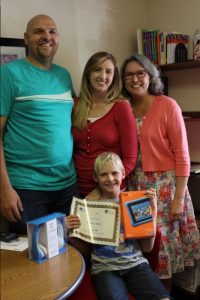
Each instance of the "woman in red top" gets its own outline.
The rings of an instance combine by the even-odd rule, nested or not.
[[[96,183],[93,178],[94,161],[99,154],[106,151],[113,152],[119,155],[122,160],[127,177],[134,169],[136,164],[137,152],[137,136],[136,123],[130,105],[128,101],[120,97],[120,92],[121,88],[119,71],[114,56],[106,52],[98,52],[91,56],[86,65],[83,73],[81,86],[80,97],[75,102],[75,106],[73,116],[73,126],[72,130],[74,138],[74,161],[77,174],[78,186],[82,197],[88,195],[92,190],[96,188]],[[126,189],[126,179],[122,184],[122,189]]]

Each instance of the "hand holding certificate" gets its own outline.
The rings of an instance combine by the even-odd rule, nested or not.
[[[120,209],[119,204],[108,201],[88,201],[85,199],[79,199],[74,197],[72,202],[71,209],[71,214],[76,215],[80,218],[81,226],[77,229],[73,229],[69,236],[76,237],[91,243],[98,244],[107,245],[118,246],[119,242],[120,220]]]

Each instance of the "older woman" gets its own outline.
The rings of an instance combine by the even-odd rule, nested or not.
[[[158,209],[157,224],[161,234],[161,241],[159,255],[159,263],[158,274],[170,291],[172,280],[172,274],[183,271],[185,266],[189,266],[194,265],[194,261],[200,257],[200,247],[199,232],[195,220],[191,198],[188,191],[187,185],[188,177],[190,173],[190,163],[186,131],[184,122],[180,108],[174,99],[163,95],[163,86],[159,72],[155,66],[151,63],[147,57],[137,54],[135,54],[124,61],[121,69],[122,83],[122,91],[123,95],[129,98],[136,121],[138,132],[139,158],[135,172],[130,175],[130,189],[143,189],[156,188],[158,200]]]

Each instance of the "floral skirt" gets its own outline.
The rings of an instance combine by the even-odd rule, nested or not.
[[[160,232],[161,236],[159,255],[159,266],[157,270],[158,276],[162,279],[171,278],[173,273],[175,273],[183,271],[185,266],[194,266],[194,261],[200,258],[200,242],[199,231],[196,222],[191,198],[187,188],[187,190],[185,194],[184,209],[182,216],[178,221],[169,222],[169,214],[171,205],[175,192],[175,171],[155,172],[144,172],[140,170],[136,170],[135,173],[130,175],[129,182],[129,190],[143,190],[151,188],[155,188],[157,192],[158,206],[157,223],[157,227]]]

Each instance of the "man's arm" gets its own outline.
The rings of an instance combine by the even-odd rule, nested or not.
[[[5,126],[7,122],[7,118],[5,117],[0,117],[0,134],[1,132],[0,140],[0,144],[1,162],[0,166],[1,174],[1,192],[0,196],[1,204],[0,208],[2,215],[6,217],[9,221],[14,222],[21,218],[21,214],[19,213],[23,211],[23,208],[22,203],[20,199],[20,198],[16,192],[12,187],[8,176],[5,159],[4,153],[3,142],[3,138]]]

